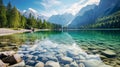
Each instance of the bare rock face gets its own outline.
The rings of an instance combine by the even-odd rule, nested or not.
[[[116,56],[116,53],[114,51],[110,50],[104,50],[106,51],[102,51],[102,55],[103,55],[109,58],[112,58]]]
[[[45,65],[45,67],[60,67],[60,66],[59,62],[49,61],[47,61]]]
[[[36,64],[35,67],[44,67],[44,63],[42,62],[40,62]]]

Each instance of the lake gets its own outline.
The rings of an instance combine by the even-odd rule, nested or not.
[[[63,67],[71,66],[74,67],[74,66],[79,67],[79,66],[84,67],[97,67],[95,66],[104,67],[108,67],[110,66],[115,67],[119,67],[120,65],[120,31],[116,30],[81,30],[77,31],[62,31],[64,32],[58,31],[43,31],[31,33],[27,33],[17,34],[5,36],[1,36],[0,39],[0,51],[5,51],[14,50],[18,52],[22,57],[25,61],[26,65],[33,66],[38,62],[41,61],[44,63],[45,63],[50,60],[57,62],[59,62],[60,66]],[[35,62],[32,62],[33,61]]]

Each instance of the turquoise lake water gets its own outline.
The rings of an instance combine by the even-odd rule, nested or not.
[[[64,45],[62,46],[67,45],[69,49],[69,46],[75,47],[74,46],[80,47],[79,48],[85,52],[90,55],[94,55],[99,54],[100,56],[100,57],[105,64],[115,67],[118,67],[119,66],[120,56],[120,31],[116,30],[117,31],[113,30],[104,31],[98,30],[99,31],[89,30],[90,31],[86,30],[83,30],[79,31],[63,31],[65,32],[57,31],[43,31],[31,33],[16,34],[7,36],[4,36],[0,37],[0,41],[2,42],[4,41],[5,43],[5,41],[14,44],[12,43],[22,45],[22,44],[29,45],[34,45],[32,46],[33,48],[35,43],[36,45],[36,41],[45,41],[43,42],[49,44],[48,40],[49,41],[52,42],[51,47],[53,43],[54,44],[61,45]],[[106,49],[114,51],[116,53],[116,57],[112,58],[108,58],[108,57],[103,58],[103,55],[101,55],[101,52],[105,50],[108,50]],[[9,48],[5,48],[9,46],[10,45],[5,45],[7,46],[2,46],[1,51],[10,50],[12,49]],[[36,47],[39,48],[39,46]],[[18,49],[19,51],[19,46]],[[66,47],[65,49],[67,49]]]

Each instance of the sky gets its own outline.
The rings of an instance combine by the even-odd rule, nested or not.
[[[100,1],[101,0],[3,0],[5,5],[7,5],[8,2],[11,2],[13,6],[15,6],[21,11],[25,11],[29,9],[31,9],[39,13],[48,17],[52,16],[53,15],[59,14],[70,13],[73,15],[76,15],[80,10],[81,9],[86,6],[89,5],[95,4],[98,5]]]

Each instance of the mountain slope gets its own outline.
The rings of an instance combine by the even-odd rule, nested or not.
[[[82,16],[80,15],[76,16],[75,18],[69,26],[69,28],[81,28],[82,26],[86,26],[90,24],[94,24],[97,19],[98,18],[106,16],[111,14],[119,10],[120,8],[120,0],[113,0],[115,1],[111,0],[101,0],[99,5],[95,7],[94,8],[94,9],[89,10],[85,12]]]
[[[54,15],[49,18],[48,21],[52,23],[63,25],[63,26],[67,24],[72,20],[74,16],[72,14],[64,13],[66,14],[58,15]]]
[[[76,15],[77,16],[82,16],[85,12],[95,8],[96,6],[96,4],[92,4],[94,5],[87,5],[87,6],[82,8]]]

